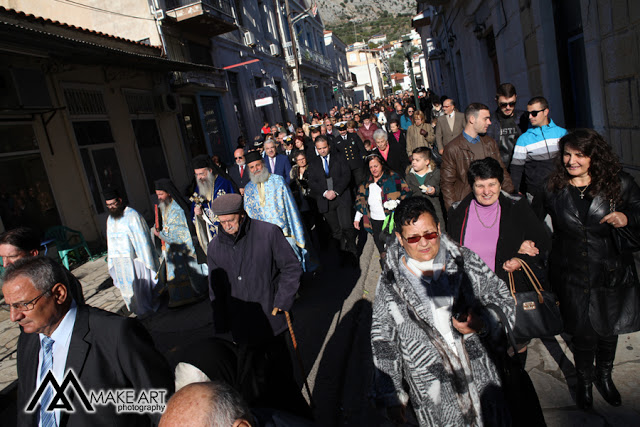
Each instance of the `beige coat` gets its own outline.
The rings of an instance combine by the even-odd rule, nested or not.
[[[430,123],[422,123],[419,127],[414,124],[409,127],[407,131],[406,142],[406,147],[407,155],[411,156],[414,149],[421,146],[431,147],[436,139],[435,134],[433,128]],[[426,130],[427,134],[423,136],[420,132],[422,129]]]

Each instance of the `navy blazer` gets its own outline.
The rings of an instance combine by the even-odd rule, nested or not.
[[[77,313],[69,346],[65,369],[73,369],[80,382],[87,393],[91,390],[133,388],[138,394],[141,389],[166,389],[166,401],[174,391],[173,375],[165,359],[155,348],[149,335],[136,319],[127,318],[86,305],[77,306]],[[31,413],[23,412],[36,389],[37,372],[39,363],[40,342],[38,333],[27,334],[21,331],[18,343],[17,354],[18,388],[17,400],[18,414],[18,426],[36,426],[39,414],[37,410]],[[147,426],[158,422],[161,414],[116,413],[116,408],[112,405],[100,406],[94,405],[95,413],[87,413],[75,392],[73,387],[69,386],[66,393],[76,412],[72,414],[61,411],[60,427],[81,426]]]
[[[232,180],[238,188],[244,188],[249,181],[250,181],[250,177],[248,165],[244,164],[244,170],[243,175],[244,176],[240,177],[240,167],[235,163],[228,166],[228,173]]]
[[[272,174],[276,174],[282,176],[285,180],[288,185],[290,182],[290,176],[291,164],[288,157],[283,154],[277,154],[275,158],[275,170],[271,170],[271,161],[268,156],[264,156],[264,161],[268,171]]]

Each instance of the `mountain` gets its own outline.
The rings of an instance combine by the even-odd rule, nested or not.
[[[345,44],[351,44],[357,41],[368,41],[372,36],[383,34],[387,35],[387,42],[398,39],[411,31],[411,19],[415,14],[416,6],[416,0],[318,0],[318,9],[327,30],[333,31]]]
[[[416,12],[416,0],[317,0],[318,10],[325,24],[330,26],[346,22],[350,20],[354,20],[358,22],[366,21],[385,12],[389,15],[395,16],[399,14],[414,16]]]

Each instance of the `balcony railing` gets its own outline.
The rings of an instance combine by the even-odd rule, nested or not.
[[[332,71],[332,67],[330,59],[317,52],[311,50],[304,46],[298,46],[298,53],[300,66],[301,65],[306,62],[306,64],[314,66],[319,66],[324,68],[328,71]],[[285,53],[285,58],[289,66],[295,66],[295,61],[291,42],[285,42],[283,45]]]
[[[166,7],[168,11],[194,5],[201,4],[204,6],[207,6],[215,10],[228,14],[229,16],[233,16],[232,11],[232,6],[230,0],[204,0],[200,1],[194,0],[166,0]]]
[[[230,32],[237,28],[233,14],[232,4],[230,0],[167,0],[166,5],[166,15],[174,20],[176,26],[182,27],[185,31],[210,37]]]

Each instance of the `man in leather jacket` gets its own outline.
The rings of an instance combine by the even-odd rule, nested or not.
[[[503,162],[508,169],[510,165],[515,145],[519,136],[527,130],[528,126],[528,115],[526,111],[516,109],[517,95],[514,85],[510,83],[503,83],[498,87],[496,95],[496,100],[498,107],[491,115],[491,120],[492,124],[489,128],[487,134],[497,142],[501,157]]]

